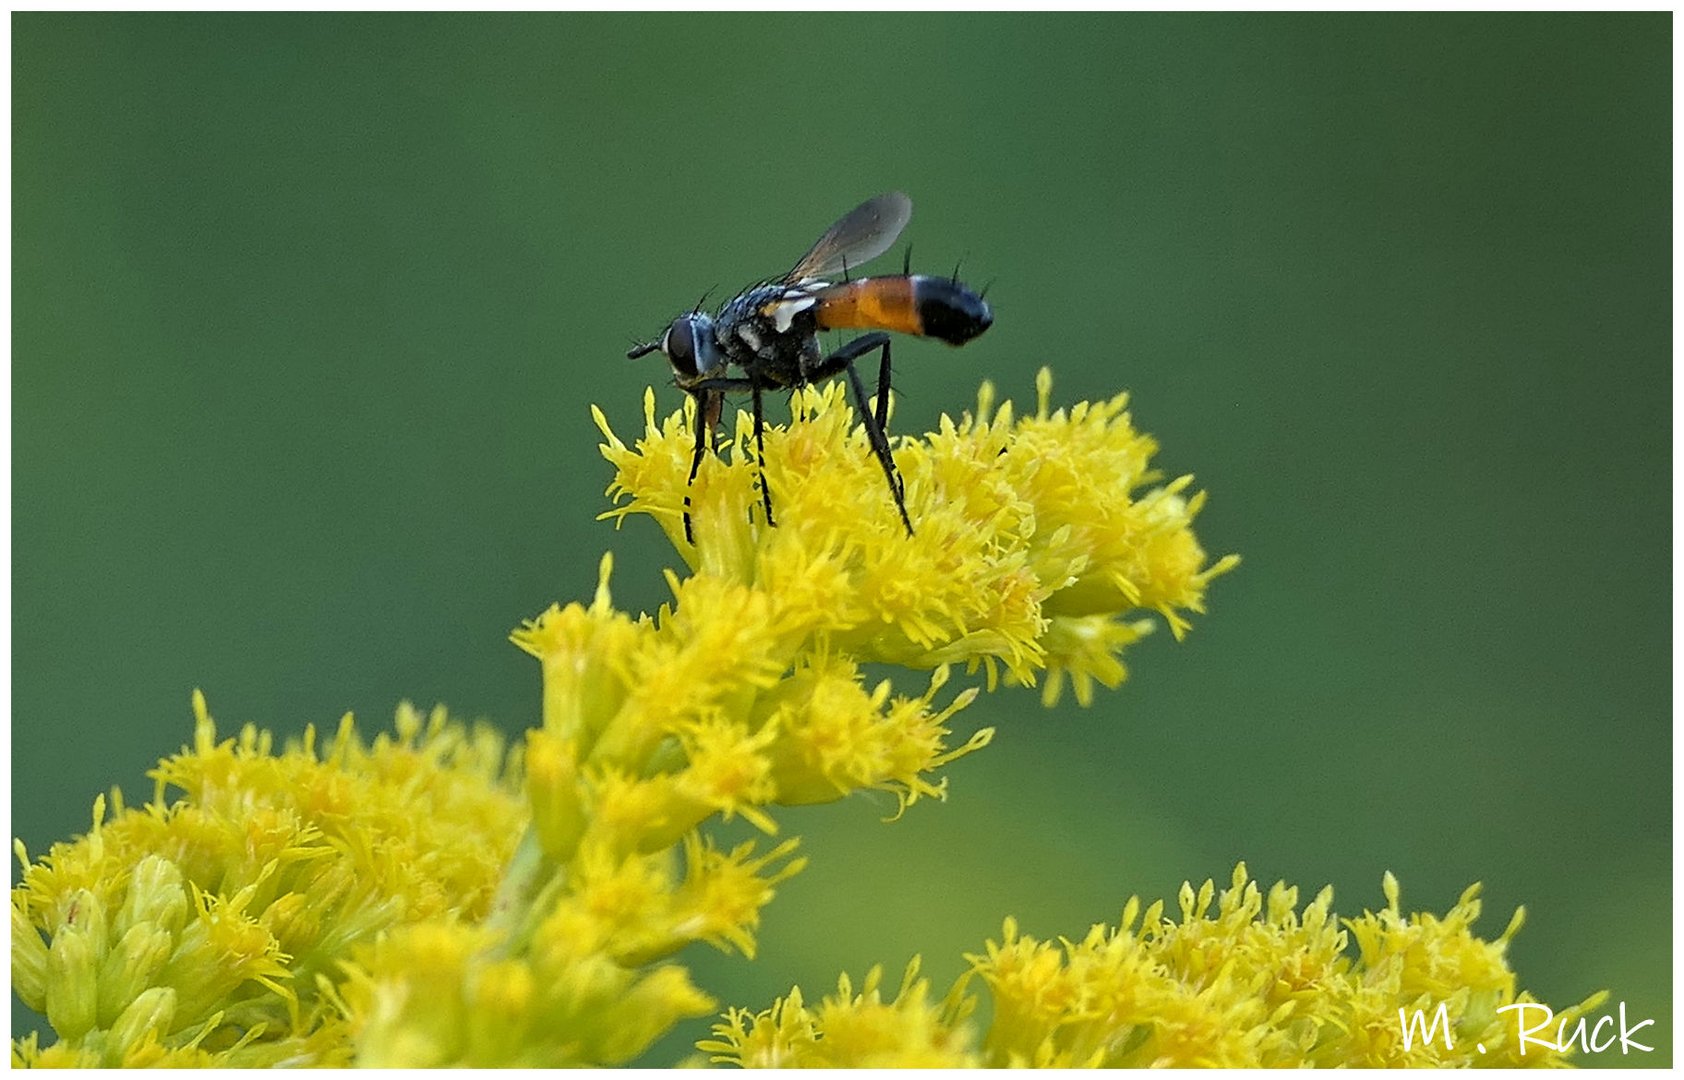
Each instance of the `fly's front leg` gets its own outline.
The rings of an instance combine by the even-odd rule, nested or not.
[[[819,362],[811,371],[812,379],[819,380],[846,370],[874,454],[882,467],[895,503],[909,536],[914,534],[904,500],[904,485],[894,463],[887,439],[887,404],[890,387],[890,338],[886,333],[873,332],[847,343]],[[876,406],[873,410],[853,361],[876,349],[882,350]]]
[[[762,390],[760,384],[757,380],[752,388],[753,421],[756,456],[757,473],[768,527],[775,527],[769,487],[764,469],[765,455],[763,441],[763,411]]]
[[[710,391],[692,390],[691,394],[696,406],[694,423],[695,440],[683,503],[683,523],[686,542],[694,546],[690,490],[698,473],[705,447],[710,446],[717,451],[716,427],[723,404],[723,392],[716,390]]]
[[[757,473],[768,525],[775,526],[769,489],[764,470],[764,446],[763,441],[764,419],[762,393],[763,387],[759,381],[751,378],[718,377],[700,380],[688,387],[689,391],[698,398],[699,405],[704,400],[710,403],[714,418],[722,406],[724,392],[748,389],[752,394]],[[701,436],[698,432],[697,443],[690,476],[693,482],[701,454]],[[691,539],[690,518],[687,509],[685,519],[687,540]],[[689,507],[689,498],[687,494],[685,506]]]
[[[719,441],[718,430],[721,420],[724,402],[724,394],[720,391],[714,391],[706,397],[704,415],[710,449],[717,453],[719,449]]]

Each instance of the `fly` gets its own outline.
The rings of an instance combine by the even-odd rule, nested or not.
[[[890,249],[911,218],[911,200],[893,191],[867,200],[831,226],[786,275],[747,287],[713,315],[698,308],[673,320],[658,340],[638,345],[627,353],[632,360],[659,350],[672,365],[676,384],[697,400],[696,439],[687,485],[694,483],[710,433],[718,422],[726,393],[748,391],[752,399],[757,465],[764,460],[762,394],[772,390],[794,390],[846,372],[874,452],[909,536],[914,532],[904,502],[904,486],[892,458],[887,433],[891,371],[890,332],[933,338],[957,347],[985,332],[992,323],[992,312],[982,296],[956,280],[910,273],[910,254],[901,274],[850,279],[848,272]],[[871,409],[855,362],[875,351],[881,352],[875,409]],[[817,338],[820,330],[857,329],[870,331],[825,355]],[[758,478],[768,525],[776,525],[763,466]],[[694,543],[688,494],[683,517],[687,542]]]

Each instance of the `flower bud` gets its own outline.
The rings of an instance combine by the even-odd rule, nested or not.
[[[119,1066],[126,1050],[144,1040],[147,1034],[151,1033],[161,1040],[171,1030],[176,1010],[176,992],[170,987],[153,987],[142,992],[123,1010],[111,1027],[107,1045],[107,1057],[118,1059],[107,1063]]]
[[[115,929],[118,934],[124,934],[131,928],[142,923],[151,923],[172,934],[179,932],[185,922],[188,906],[180,869],[172,862],[158,855],[148,855],[140,860],[131,871],[127,896],[118,914]]]
[[[150,987],[170,957],[174,943],[172,935],[157,926],[142,924],[131,928],[100,964],[98,1022],[100,1026],[108,1026]]]
[[[89,934],[77,926],[68,925],[54,935],[49,955],[45,999],[45,1011],[49,1022],[63,1041],[78,1039],[94,1027],[97,1014],[96,950]]]
[[[14,902],[12,909],[11,939],[12,943],[12,981],[14,990],[25,1005],[36,1011],[43,1011],[49,962],[48,948],[40,933],[21,906]]]

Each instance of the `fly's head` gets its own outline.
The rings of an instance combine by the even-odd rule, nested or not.
[[[722,355],[714,331],[713,316],[694,311],[676,318],[657,341],[639,344],[627,352],[628,359],[635,359],[657,351],[665,356],[673,368],[678,385],[685,386],[713,373],[722,365]]]

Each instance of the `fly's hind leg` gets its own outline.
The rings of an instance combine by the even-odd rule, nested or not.
[[[846,370],[874,454],[882,467],[895,503],[909,536],[913,535],[913,528],[904,502],[904,484],[894,463],[887,439],[888,407],[891,367],[889,334],[874,331],[842,346],[811,369],[809,375],[815,382]],[[877,398],[874,410],[866,394],[864,385],[853,362],[874,350],[881,351]]]
[[[877,428],[881,432],[886,446],[889,420],[889,400],[891,384],[891,353],[889,340],[885,338],[882,347],[876,398],[875,418]],[[896,485],[897,500],[902,506],[902,514],[904,519],[904,479],[894,470],[890,481]]]

